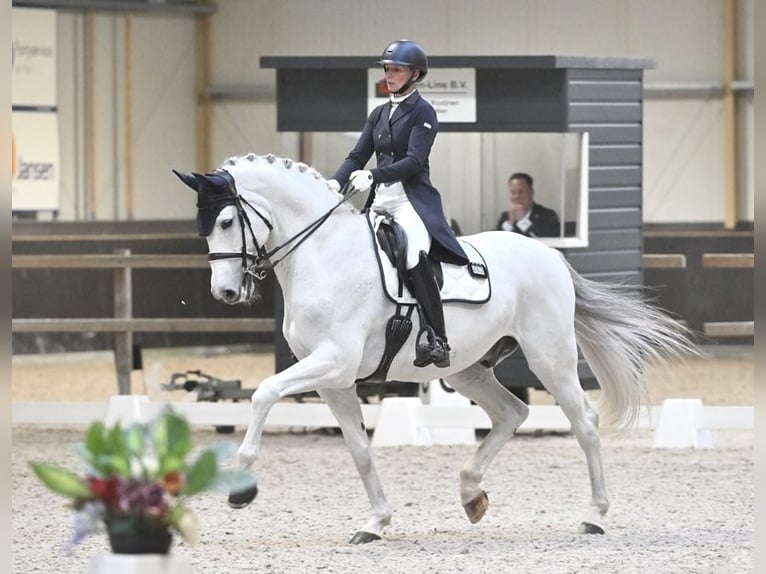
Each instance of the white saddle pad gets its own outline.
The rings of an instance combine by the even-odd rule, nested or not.
[[[444,280],[441,293],[443,303],[454,302],[481,304],[486,302],[490,299],[491,287],[487,266],[482,255],[473,245],[462,239],[458,239],[469,260],[469,265],[463,266],[441,262]],[[377,241],[377,230],[384,217],[380,216],[374,217],[368,214],[376,248],[376,254],[381,274],[384,290],[388,298],[394,303],[414,305],[417,301],[404,285],[401,297],[399,295],[399,282],[398,273]],[[468,268],[473,265],[484,268],[486,276],[482,277],[470,273]]]

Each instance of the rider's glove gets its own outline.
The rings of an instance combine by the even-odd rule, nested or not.
[[[373,176],[369,170],[358,170],[351,173],[350,182],[353,187],[361,192],[365,192],[371,188],[373,181]]]
[[[338,181],[334,179],[326,180],[326,184],[328,188],[332,191],[336,193],[340,193],[340,185]]]

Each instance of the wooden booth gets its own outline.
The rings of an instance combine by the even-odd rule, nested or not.
[[[641,288],[643,283],[642,192],[642,166],[643,70],[652,66],[652,60],[628,58],[545,56],[429,56],[428,86],[420,87],[422,95],[430,100],[426,87],[436,94],[450,92],[443,111],[436,105],[441,132],[522,133],[574,134],[583,148],[578,158],[581,170],[573,185],[574,207],[566,218],[560,237],[545,241],[562,250],[573,267],[586,277],[596,280],[619,280]],[[298,133],[360,131],[376,96],[373,76],[381,77],[376,56],[364,57],[261,57],[261,67],[276,69],[278,130]],[[530,372],[520,351],[496,366],[495,372],[503,384],[520,395],[529,387],[542,388],[534,375]],[[277,332],[277,369],[285,368],[293,360]],[[581,358],[579,367],[582,384],[588,389],[596,386],[592,373]]]

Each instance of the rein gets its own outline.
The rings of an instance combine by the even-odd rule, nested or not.
[[[240,252],[212,252],[208,254],[208,262],[237,258],[242,260],[242,268],[245,274],[262,281],[269,271],[273,269],[296,249],[318,229],[332,214],[339,207],[359,192],[347,182],[341,192],[344,196],[341,200],[321,216],[283,243],[268,251],[258,243],[249,218],[244,206],[249,207],[264,223],[271,232],[273,227],[269,220],[255,207],[237,193],[235,203],[240,224],[242,246]],[[248,230],[256,250],[256,255],[247,251],[246,243],[245,226]],[[294,243],[278,260],[271,261],[272,257]],[[248,260],[253,260],[253,265],[248,265]]]

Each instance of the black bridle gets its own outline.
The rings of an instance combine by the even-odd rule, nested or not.
[[[347,183],[341,191],[343,198],[336,204],[321,216],[283,243],[268,251],[257,241],[246,207],[253,211],[267,227],[269,231],[273,231],[273,226],[266,216],[239,194],[232,177],[230,185],[234,186],[233,201],[240,225],[241,239],[242,244],[239,252],[209,252],[208,257],[209,262],[231,259],[241,259],[242,269],[245,274],[262,281],[269,271],[273,269],[296,249],[328,219],[336,209],[353,197],[358,191]],[[256,253],[252,253],[247,250],[246,228],[255,247]],[[285,249],[291,246],[281,257],[272,261],[273,256]],[[252,259],[253,263],[249,264]]]

